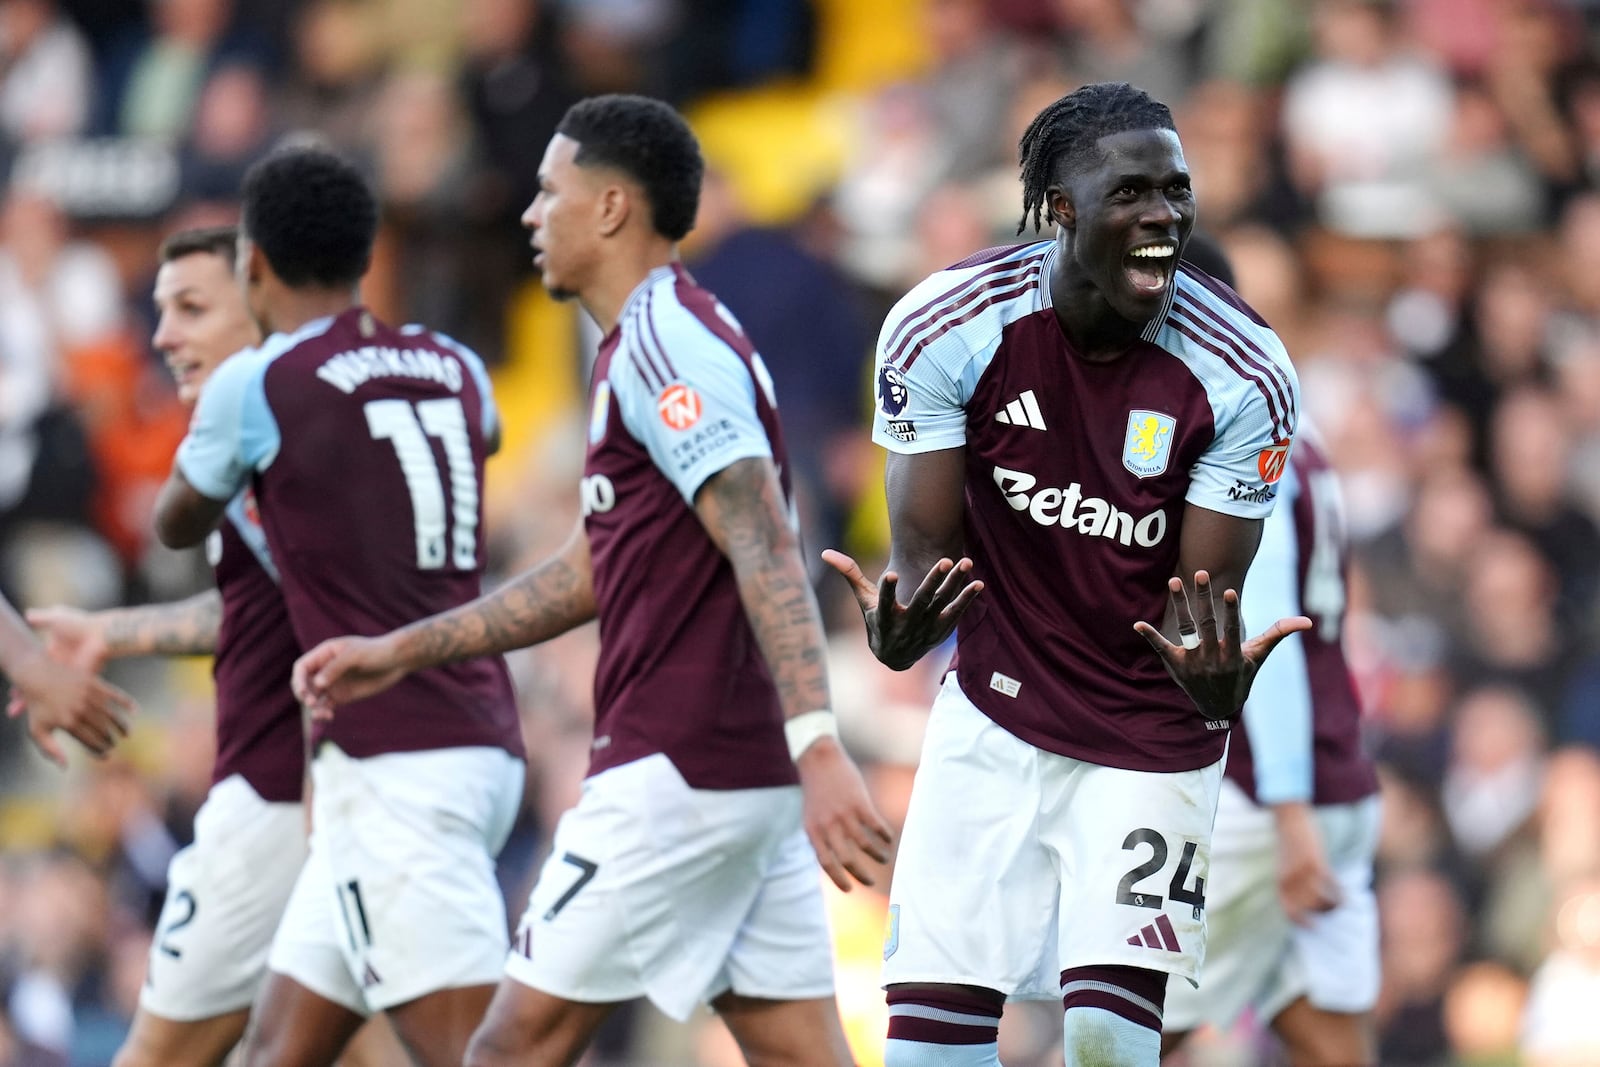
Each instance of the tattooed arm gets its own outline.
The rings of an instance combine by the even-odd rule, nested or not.
[[[767,458],[740,459],[706,481],[696,496],[695,509],[710,536],[732,565],[746,614],[775,681],[786,718],[831,706],[820,611],[806,573],[797,534],[791,524],[776,470]]]
[[[732,565],[744,610],[773,677],[786,721],[831,709],[824,638],[819,608],[805,570],[797,532],[792,525],[777,472],[769,458],[741,458],[707,480],[696,495],[695,508],[707,532]],[[884,863],[890,838],[888,827],[873,806],[859,772],[833,734],[807,738],[797,760],[804,797],[804,823],[820,863],[840,889],[849,890],[852,876],[866,886],[874,883],[868,858]]]
[[[380,693],[414,671],[461,660],[502,653],[546,641],[593,619],[596,611],[587,535],[580,523],[566,544],[552,557],[490,593],[456,609],[430,617],[376,638],[340,637],[324,642],[301,657],[294,667],[293,684],[298,697],[320,716],[329,715],[334,707]]]
[[[53,657],[90,672],[98,672],[108,659],[152,655],[202,655],[214,653],[221,619],[221,596],[214,589],[177,602],[88,612],[66,606],[29,610],[26,620],[43,635]]]

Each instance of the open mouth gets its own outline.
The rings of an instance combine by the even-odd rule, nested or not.
[[[1155,296],[1165,291],[1176,265],[1177,246],[1171,242],[1138,247],[1129,252],[1125,260],[1124,269],[1132,287],[1142,295]]]
[[[175,382],[180,386],[189,384],[200,374],[201,364],[193,362],[168,362],[168,368]]]

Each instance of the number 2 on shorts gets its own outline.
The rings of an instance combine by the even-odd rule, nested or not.
[[[580,876],[554,903],[542,917],[547,921],[553,919],[595,875],[598,869],[598,864],[569,852],[563,854],[562,861],[580,869]]]
[[[193,893],[186,889],[178,892],[172,899],[171,905],[175,913],[178,907],[187,907],[181,918],[177,918],[161,932],[158,943],[159,950],[164,954],[174,959],[181,959],[181,949],[171,944],[171,937],[194,920],[197,913],[197,902]]]
[[[1121,846],[1126,851],[1136,850],[1144,844],[1152,848],[1150,857],[1127,872],[1118,884],[1117,903],[1160,910],[1166,898],[1159,894],[1138,888],[1138,883],[1162,870],[1166,864],[1170,851],[1166,839],[1160,832],[1150,828],[1139,828],[1129,833]],[[1205,903],[1203,878],[1196,875],[1192,891],[1186,887],[1197,850],[1197,843],[1186,841],[1176,870],[1168,888],[1168,894],[1173,900],[1191,905],[1198,916]]]

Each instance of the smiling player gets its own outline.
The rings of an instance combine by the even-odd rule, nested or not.
[[[1278,338],[1225,286],[1179,262],[1197,207],[1169,109],[1126,83],[1087,85],[1046,107],[1021,139],[1024,220],[1056,225],[1054,239],[983,252],[921,283],[892,310],[880,336],[875,440],[890,451],[886,474],[892,538],[890,565],[876,586],[841,553],[827,559],[852,581],[878,659],[903,670],[959,627],[956,662],[933,708],[894,877],[884,975],[890,1003],[889,1067],[997,1064],[997,1026],[1005,998],[1063,998],[1066,1063],[1150,1067],[1157,1064],[1167,975],[1196,978],[1204,950],[1208,850],[1229,727],[1270,647],[1310,620],[1283,620],[1250,642],[1240,632],[1238,596],[1296,429],[1297,380]],[[1167,614],[1183,643],[1174,645],[1148,623]],[[899,598],[899,575],[927,576],[912,596]]]

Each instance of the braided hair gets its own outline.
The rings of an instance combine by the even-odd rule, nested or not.
[[[1035,232],[1042,228],[1047,189],[1060,172],[1062,163],[1073,169],[1089,158],[1101,137],[1133,130],[1176,130],[1170,109],[1142,90],[1123,82],[1103,82],[1084,85],[1044,108],[1031,123],[1020,140],[1019,149],[1024,210],[1016,231],[1021,235],[1031,216]]]

